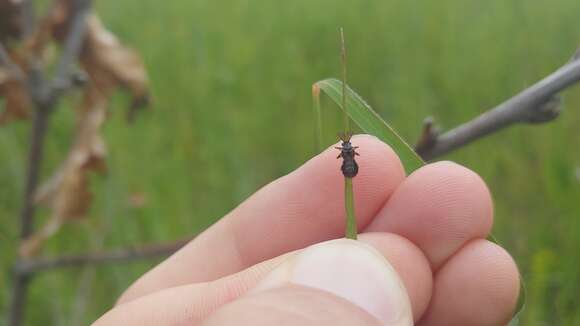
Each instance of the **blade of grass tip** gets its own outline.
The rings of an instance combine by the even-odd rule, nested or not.
[[[346,91],[345,86],[347,83],[347,72],[346,51],[346,47],[343,28],[341,26],[340,30],[341,54],[342,78],[342,85],[343,83],[342,93],[343,95],[341,99],[342,106],[345,107],[346,105]],[[348,114],[344,111],[344,117],[345,135],[350,133],[350,120]]]
[[[357,238],[357,228],[356,217],[354,207],[354,191],[353,189],[352,178],[344,176],[345,184],[345,200],[346,222],[346,227],[345,234],[346,238],[356,240]],[[346,90],[343,85],[346,85],[347,72],[346,47],[343,27],[340,27],[340,41],[341,47],[340,52],[343,84],[341,104],[346,107]],[[350,118],[346,111],[344,111],[344,133],[345,137],[350,137],[351,132],[350,129]]]
[[[323,151],[322,136],[322,116],[320,102],[320,89],[315,83],[312,87],[313,108],[315,113],[315,127],[316,149],[317,153]]]

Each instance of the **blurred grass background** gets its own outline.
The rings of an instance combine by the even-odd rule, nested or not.
[[[568,60],[580,43],[580,1],[504,0],[376,1],[318,0],[267,1],[101,0],[96,7],[109,29],[142,53],[150,74],[154,95],[154,108],[140,115],[134,125],[126,125],[122,109],[128,99],[118,96],[105,129],[109,153],[109,175],[93,178],[95,201],[88,220],[68,225],[46,246],[45,254],[71,253],[181,238],[195,234],[225,214],[262,185],[293,170],[313,154],[314,137],[310,87],[316,80],[339,75],[337,26],[345,27],[349,56],[349,84],[409,141],[416,141],[424,116],[433,115],[444,128],[452,127],[501,102],[546,75]],[[476,170],[490,185],[496,204],[495,236],[516,257],[529,289],[523,325],[580,325],[580,268],[579,263],[580,225],[580,87],[565,92],[565,111],[558,120],[542,126],[520,126],[498,133],[446,157]],[[55,271],[42,274],[32,282],[26,320],[28,325],[77,325],[91,322],[111,306],[119,293],[156,262],[141,262]],[[17,220],[23,185],[29,123],[16,123],[0,129],[0,316],[6,312],[10,285],[9,270],[15,257],[18,225]],[[50,173],[65,155],[71,140],[73,114],[65,103],[54,117],[46,151],[45,176]],[[340,114],[325,100],[325,142],[332,143],[341,124]],[[131,206],[131,196],[143,197],[144,207]],[[38,220],[41,224],[47,212],[41,209]]]

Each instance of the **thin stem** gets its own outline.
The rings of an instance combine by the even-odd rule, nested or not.
[[[57,63],[54,77],[47,89],[48,93],[45,100],[52,105],[56,104],[60,96],[66,89],[71,87],[73,77],[74,65],[77,61],[81,51],[85,38],[87,27],[87,17],[90,12],[91,4],[91,0],[77,0],[72,6],[73,15],[71,19],[70,29],[63,47],[63,52]]]
[[[38,108],[34,110],[33,123],[31,130],[31,138],[28,157],[28,161],[24,198],[21,214],[21,228],[20,237],[23,239],[29,236],[32,232],[34,223],[33,218],[35,211],[35,206],[33,200],[35,190],[38,183],[40,169],[43,159],[45,138],[49,121],[49,111],[45,108]]]
[[[108,251],[92,252],[77,255],[63,256],[52,258],[33,258],[21,261],[17,264],[16,269],[21,275],[27,275],[53,269],[67,267],[75,267],[87,265],[95,265],[119,262],[125,262],[142,259],[162,257],[167,256],[175,252],[186,244],[191,239],[186,239],[167,243],[156,244],[125,248]]]
[[[30,276],[16,273],[14,273],[14,280],[11,300],[9,313],[8,318],[8,326],[18,326],[23,324],[23,320],[25,305],[27,294],[27,289],[30,280]]]
[[[342,78],[342,98],[341,98],[344,115],[345,134],[350,134],[350,120],[346,110],[346,99],[347,69],[347,63],[346,46],[345,42],[344,31],[342,27],[340,29],[341,52],[341,56]]]
[[[31,141],[29,149],[25,191],[23,198],[23,204],[20,217],[21,223],[20,237],[23,239],[27,238],[33,231],[35,207],[33,200],[34,194],[37,184],[43,158],[44,146],[44,142],[48,125],[49,114],[48,110],[42,109],[35,109],[33,119],[33,125],[31,129]],[[26,275],[19,274],[15,269],[12,299],[8,325],[13,326],[21,325],[25,306],[27,287],[30,279]]]
[[[25,39],[30,36],[33,32],[35,27],[35,10],[33,0],[21,0],[21,11],[22,13],[20,18],[21,20],[20,22],[22,31],[23,39]]]
[[[72,66],[77,59],[83,43],[86,27],[86,18],[91,4],[91,0],[76,0],[72,6],[72,23],[65,42],[63,54],[57,66],[55,80],[53,85],[47,85],[42,77],[40,66],[36,66],[31,72],[29,78],[29,90],[32,98],[34,114],[28,158],[25,189],[20,217],[21,228],[20,233],[20,239],[25,239],[32,234],[34,225],[35,205],[33,201],[34,193],[36,189],[43,159],[44,145],[50,116],[63,90],[61,86],[63,78],[69,78]],[[26,303],[27,291],[30,280],[30,275],[21,272],[18,268],[20,261],[16,261],[14,272],[14,280],[8,322],[9,326],[18,326],[22,324]],[[23,4],[26,12],[23,19],[24,27],[31,29],[33,24],[32,1],[27,1]],[[30,29],[24,33],[30,33]]]
[[[346,232],[345,234],[346,238],[356,240],[357,238],[357,226],[354,207],[354,199],[352,179],[345,177],[345,199],[346,221]]]
[[[353,179],[345,176],[345,195],[346,227],[345,234],[346,238],[356,240],[357,238],[357,228],[356,217],[354,209],[354,197],[352,180]],[[342,74],[342,86],[341,103],[344,115],[344,133],[345,137],[350,137],[351,133],[350,126],[350,121],[346,107],[346,98],[347,94],[346,90],[347,80],[347,63],[346,46],[343,27],[340,27],[340,36],[341,50],[340,50]]]
[[[315,125],[316,151],[317,153],[323,150],[322,137],[322,117],[320,101],[320,89],[317,85],[313,85],[312,88],[313,108],[315,112]]]

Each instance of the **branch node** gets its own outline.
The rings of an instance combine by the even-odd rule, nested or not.
[[[415,147],[415,151],[420,154],[430,150],[430,149],[434,147],[437,141],[440,132],[439,128],[435,124],[433,117],[426,117],[423,122],[423,127],[421,135]]]
[[[80,70],[72,71],[68,76],[62,76],[59,78],[55,78],[53,81],[50,89],[46,95],[49,97],[50,95],[49,101],[56,101],[58,96],[65,94],[70,90],[76,88],[83,87],[87,83],[88,79],[86,73]]]
[[[534,124],[545,123],[553,120],[558,117],[562,110],[562,103],[563,101],[561,95],[554,95],[544,102],[537,106],[533,109],[529,111],[527,115],[523,117],[522,122],[525,122]]]

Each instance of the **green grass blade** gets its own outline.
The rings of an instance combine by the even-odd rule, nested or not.
[[[346,238],[356,240],[357,238],[357,226],[354,208],[354,198],[352,180],[351,178],[345,178],[345,198],[346,220],[346,230],[345,234]]]
[[[322,116],[320,102],[320,89],[314,85],[312,88],[313,107],[315,114],[315,128],[316,148],[316,152],[319,152],[323,150],[322,135]]]
[[[325,79],[314,84],[322,90],[340,107],[345,111],[354,122],[365,132],[374,135],[392,147],[399,156],[408,174],[425,164],[424,162],[406,142],[356,93],[350,87],[346,86],[347,93],[346,100],[346,108],[342,107],[341,99],[342,93],[342,82],[335,79]]]
[[[522,315],[525,308],[526,296],[526,291],[525,284],[524,284],[522,276],[520,274],[520,291],[514,315],[508,325],[509,326],[515,326],[519,325],[520,317]]]

